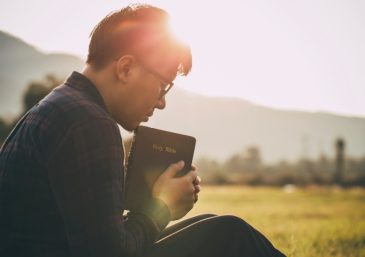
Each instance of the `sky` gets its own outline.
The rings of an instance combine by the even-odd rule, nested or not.
[[[246,1],[242,0],[208,1],[187,0],[181,1],[162,0],[145,2],[162,8],[168,11],[171,17],[171,25],[181,39],[191,45],[193,56],[193,69],[190,76],[175,80],[178,86],[191,91],[211,96],[231,96],[245,99],[258,104],[281,109],[300,110],[315,112],[322,111],[344,115],[365,117],[365,1],[361,0],[256,0]],[[137,1],[95,0],[64,0],[60,1],[38,0],[0,0],[0,29],[18,37],[45,52],[61,52],[78,55],[85,60],[90,31],[109,12]]]

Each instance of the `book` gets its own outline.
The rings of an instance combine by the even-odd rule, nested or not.
[[[183,160],[185,164],[183,168],[177,175],[182,176],[191,170],[191,166],[196,142],[195,138],[190,136],[148,127],[144,126],[139,126],[134,132],[133,140],[126,167],[125,202],[127,210],[138,210],[148,203],[152,196],[152,189],[155,182],[160,175],[173,163]]]

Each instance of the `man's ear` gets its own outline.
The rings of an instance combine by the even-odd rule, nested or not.
[[[123,56],[117,60],[116,71],[117,78],[121,81],[125,83],[126,83],[131,75],[131,72],[134,67],[136,63],[135,57],[131,55],[125,55]]]

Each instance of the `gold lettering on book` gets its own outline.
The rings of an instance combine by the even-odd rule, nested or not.
[[[161,152],[162,150],[163,152],[163,147],[159,145],[155,144],[152,145],[154,146],[152,146],[154,150],[157,150]]]
[[[166,146],[165,149],[165,151],[173,154],[176,154],[176,150],[174,148]]]
[[[154,150],[162,152],[163,151],[173,154],[176,154],[177,151],[173,147],[167,146],[164,147],[160,145],[156,144],[152,144],[152,147]]]

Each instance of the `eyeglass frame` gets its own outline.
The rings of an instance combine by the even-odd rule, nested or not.
[[[139,60],[139,63],[144,69],[160,79],[163,83],[165,86],[166,87],[162,89],[160,93],[159,99],[162,99],[170,90],[174,85],[174,83],[173,81],[169,82],[166,80],[165,79],[161,74],[154,70],[150,68],[143,64]]]
[[[143,64],[143,62],[139,60],[135,55],[134,57],[137,61],[143,68],[144,69],[152,74],[157,77],[166,85],[164,89],[161,90],[160,95],[158,99],[161,100],[170,90],[174,85],[174,82],[172,81],[168,82],[161,74],[154,70],[150,68]],[[120,59],[118,58],[113,59],[116,61]]]

